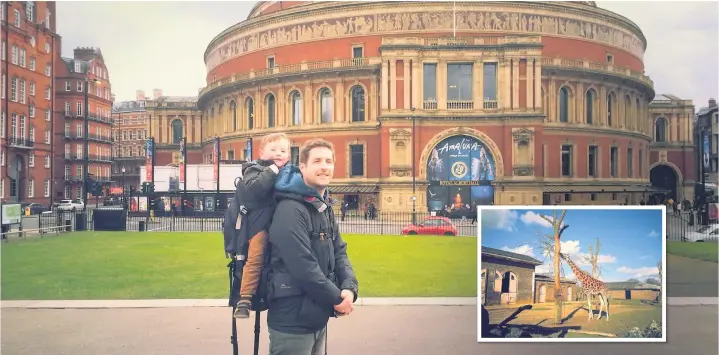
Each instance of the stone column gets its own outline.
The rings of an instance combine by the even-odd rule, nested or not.
[[[535,75],[534,81],[535,87],[535,93],[534,97],[536,109],[541,110],[543,107],[544,103],[542,100],[542,72],[541,57],[536,57],[532,59],[534,60],[535,71],[534,75]]]
[[[534,58],[528,57],[526,60],[526,80],[525,84],[526,88],[526,106],[527,111],[532,111],[536,93],[534,90],[535,87],[533,69],[533,62]]]
[[[607,90],[605,86],[601,85],[599,90],[597,103],[599,104],[599,109],[598,126],[603,127],[607,127]]]
[[[514,57],[512,62],[510,62],[510,71],[512,86],[511,91],[512,89],[512,95],[511,102],[512,106],[515,110],[519,108],[519,59],[518,57]]]
[[[390,109],[396,109],[396,99],[397,93],[396,86],[397,84],[396,79],[397,75],[396,70],[396,59],[392,57],[389,64],[390,84],[389,82],[390,88],[389,92],[390,96]]]
[[[420,67],[420,60],[416,57],[412,59],[412,75],[411,79],[412,91],[412,97],[411,102],[410,109],[413,107],[417,109],[423,109],[422,96],[422,86],[420,85],[422,73]]]
[[[445,59],[440,59],[437,63],[436,70],[436,81],[437,103],[437,108],[442,110],[446,109],[447,105],[447,92],[446,88],[447,80],[447,67]]]
[[[303,98],[303,110],[304,114],[302,120],[303,124],[313,124],[313,111],[314,103],[318,101],[313,95],[313,86],[310,81],[305,87]]]
[[[408,110],[412,108],[414,104],[411,100],[410,92],[411,90],[411,83],[410,79],[411,75],[410,76],[411,69],[410,62],[409,58],[403,58],[403,85],[404,93],[403,97],[404,103],[404,109]]]
[[[381,78],[381,100],[380,98],[381,103],[381,107],[384,111],[389,108],[389,103],[388,99],[389,87],[388,83],[389,77],[389,68],[387,59],[382,61]]]
[[[550,76],[549,85],[545,94],[547,97],[547,102],[549,107],[547,109],[549,122],[557,122],[557,113],[556,109],[558,97],[556,83],[555,78],[551,77]]]
[[[334,110],[335,114],[333,118],[333,122],[341,123],[350,122],[351,120],[348,114],[347,110],[345,110],[345,104],[348,96],[345,90],[344,79],[340,79],[336,84],[335,90],[334,101],[335,105]]]
[[[373,78],[370,83],[369,95],[365,101],[366,105],[369,104],[369,108],[366,108],[366,121],[377,121],[377,99],[376,101],[377,95],[377,79]]]
[[[677,114],[672,114],[670,121],[671,127],[670,131],[671,133],[671,137],[670,142],[674,143],[679,141],[678,134],[678,123]]]
[[[574,103],[575,105],[574,116],[571,121],[577,123],[582,122],[586,122],[585,114],[586,110],[584,110],[586,97],[585,92],[585,88],[584,83],[580,81],[575,89],[574,98],[575,98]]]
[[[475,110],[483,110],[483,89],[482,85],[483,73],[483,62],[479,59],[475,59],[472,72],[473,77],[472,80],[473,104]]]

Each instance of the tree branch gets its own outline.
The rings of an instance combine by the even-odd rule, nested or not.
[[[551,218],[544,215],[539,215],[541,218],[545,220],[549,223],[553,225],[554,225],[554,221]]]

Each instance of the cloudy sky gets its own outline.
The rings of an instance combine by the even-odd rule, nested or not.
[[[176,2],[76,2],[61,1],[57,3],[58,31],[63,39],[63,56],[72,56],[72,50],[79,46],[92,46],[101,48],[110,72],[113,90],[118,100],[134,100],[136,89],[142,89],[150,96],[153,88],[162,88],[165,95],[197,95],[198,89],[205,85],[205,70],[203,54],[209,41],[224,29],[245,19],[255,2]],[[709,97],[719,97],[719,2],[660,2],[600,1],[598,6],[618,13],[634,21],[643,31],[649,42],[645,58],[646,73],[653,79],[657,93],[667,93],[694,100],[697,111],[706,105]]]
[[[657,262],[662,260],[662,210],[584,210],[568,210],[563,221],[568,227],[562,235],[561,252],[570,255],[572,261],[585,271],[591,274],[591,264],[585,261],[589,251],[589,246],[595,246],[598,238],[600,242],[598,262],[601,274],[600,279],[606,281],[625,281],[632,278],[643,281],[647,278],[658,278]],[[551,226],[540,214],[553,218],[553,210],[529,209],[507,209],[481,211],[481,246],[509,251],[530,256],[544,263],[535,269],[537,273],[553,274],[553,260],[543,251],[540,235],[554,235]],[[569,267],[563,264],[563,277],[574,279],[574,275]]]

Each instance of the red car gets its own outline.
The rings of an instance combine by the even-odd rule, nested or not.
[[[426,217],[423,222],[422,222],[417,225],[411,224],[403,228],[402,233],[404,235],[442,235],[453,236],[457,235],[457,230],[448,217]]]

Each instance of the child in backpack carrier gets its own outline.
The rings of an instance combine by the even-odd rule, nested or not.
[[[261,150],[260,159],[246,164],[243,170],[244,197],[243,204],[247,211],[244,221],[246,225],[239,227],[249,239],[249,243],[246,262],[244,266],[240,292],[240,300],[236,306],[234,314],[234,318],[249,318],[252,298],[256,291],[260,277],[264,260],[264,254],[268,238],[268,231],[274,212],[275,204],[273,196],[275,180],[280,169],[284,167],[290,158],[290,140],[284,133],[276,133],[263,137],[261,143]]]

